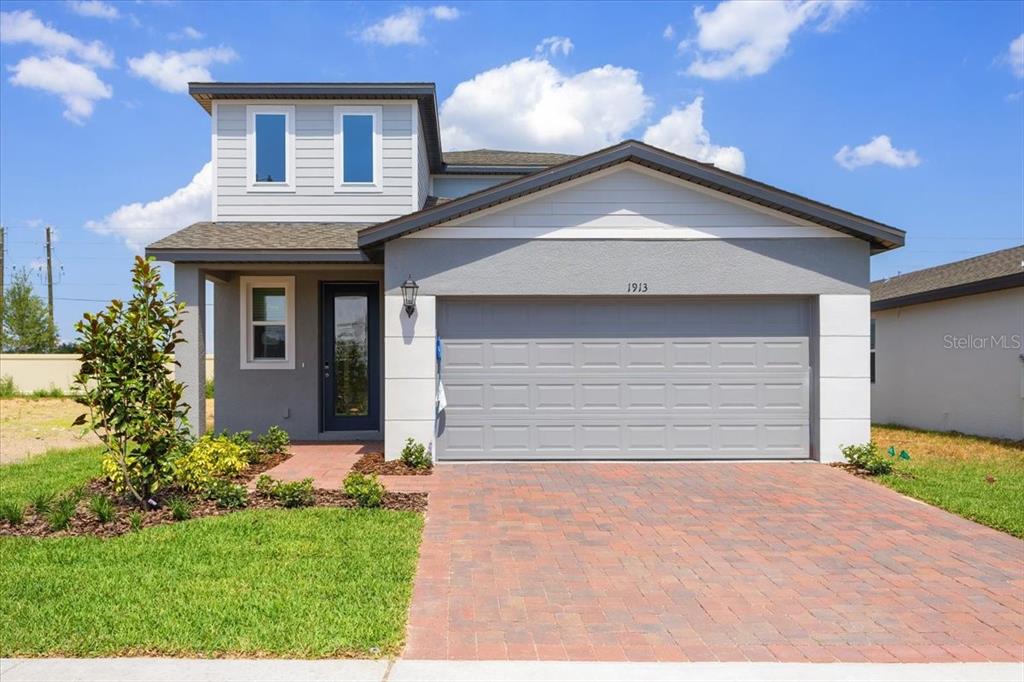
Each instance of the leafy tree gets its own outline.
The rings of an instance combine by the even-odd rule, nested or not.
[[[76,425],[86,424],[94,430],[108,450],[103,469],[118,489],[144,505],[172,477],[174,457],[189,437],[185,422],[187,407],[180,405],[184,385],[174,381],[173,372],[166,365],[177,345],[185,342],[180,328],[183,304],[176,304],[166,291],[152,262],[137,256],[132,272],[133,296],[127,303],[114,299],[104,312],[88,314],[75,327],[80,336],[81,368],[74,381],[81,395],[76,399],[89,409],[75,421]]]
[[[0,330],[0,344],[5,352],[16,353],[36,353],[49,352],[56,347],[58,340],[56,328],[50,321],[46,303],[33,292],[29,274],[26,269],[14,269],[12,282],[3,296],[3,306],[0,312],[2,323]]]

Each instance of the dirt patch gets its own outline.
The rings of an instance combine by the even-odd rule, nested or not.
[[[53,449],[76,448],[100,444],[99,440],[93,432],[84,432],[81,427],[71,427],[72,423],[86,408],[69,398],[0,398],[0,464],[7,464],[23,460]],[[212,399],[207,399],[207,428],[212,431],[214,420]]]
[[[65,530],[52,531],[45,514],[40,514],[30,507],[26,509],[22,523],[16,525],[0,519],[0,536],[47,537],[65,537],[87,535],[102,537],[115,537],[135,530],[131,518],[140,510],[136,504],[115,494],[106,479],[94,479],[80,490],[76,512]],[[225,509],[218,507],[215,501],[178,489],[168,489],[159,496],[157,508],[143,513],[138,529],[180,522],[174,519],[168,502],[175,498],[186,499],[191,506],[190,519],[224,515],[240,511],[259,509],[284,508],[279,500],[250,488],[259,475],[288,459],[290,454],[278,454],[251,466],[233,481],[250,487],[247,505],[239,509]],[[381,505],[384,509],[422,513],[426,510],[427,493],[386,492]],[[314,507],[355,508],[357,503],[339,490],[314,489]],[[113,501],[115,508],[114,518],[102,524],[89,508],[89,499],[102,494]]]
[[[432,474],[433,468],[418,469],[410,467],[400,460],[387,461],[382,453],[369,453],[364,455],[352,466],[352,470],[365,474],[373,474],[390,476],[399,475],[423,476]]]
[[[72,422],[86,409],[69,398],[5,398],[0,401],[0,465],[20,461],[52,449],[75,448],[99,444],[99,439],[91,432],[83,434],[81,427],[71,427]]]

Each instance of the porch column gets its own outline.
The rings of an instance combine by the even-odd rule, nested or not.
[[[842,461],[841,446],[863,444],[870,440],[870,295],[819,295],[818,300],[818,439],[817,458],[824,463]]]
[[[433,440],[436,387],[436,366],[435,297],[421,294],[416,301],[416,310],[410,318],[404,311],[402,295],[389,294],[385,296],[385,318],[384,325],[385,341],[384,364],[385,388],[384,415],[384,441],[385,459],[390,460],[398,458],[407,438],[412,438],[429,447]]]
[[[181,329],[186,342],[176,347],[175,358],[179,365],[175,369],[175,379],[184,384],[183,403],[189,407],[187,418],[190,431],[196,436],[201,436],[205,430],[205,386],[206,382],[205,347],[206,290],[204,274],[196,264],[176,263],[174,268],[175,293],[177,302],[186,304],[181,316],[182,322]]]

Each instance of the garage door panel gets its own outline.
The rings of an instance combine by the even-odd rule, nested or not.
[[[809,419],[808,304],[803,300],[587,300],[581,299],[509,300],[439,301],[438,330],[443,346],[442,373],[448,400],[438,444],[439,459],[740,458],[808,457]],[[481,319],[485,328],[473,326]]]

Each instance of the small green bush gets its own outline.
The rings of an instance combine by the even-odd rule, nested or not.
[[[248,502],[248,492],[244,486],[220,479],[214,481],[208,488],[206,492],[208,498],[214,500],[217,506],[224,509],[236,509],[245,507]]]
[[[0,398],[12,398],[17,396],[18,392],[12,376],[8,375],[0,376]]]
[[[169,502],[168,506],[172,516],[175,521],[184,521],[190,519],[192,515],[192,505],[187,499],[180,497],[174,497]]]
[[[872,475],[879,475],[891,473],[893,466],[892,460],[885,457],[880,452],[877,445],[873,440],[865,444],[844,446],[841,451],[848,463],[858,469]]]
[[[128,518],[131,531],[138,531],[141,529],[144,517],[144,512],[137,510],[129,512]]]
[[[312,478],[306,478],[301,481],[297,481],[284,483],[279,483],[272,494],[285,508],[294,508],[312,506],[315,502]]]
[[[257,492],[271,497],[279,484],[279,482],[266,474],[261,474],[257,480],[255,487]]]
[[[424,444],[416,442],[413,438],[408,438],[400,456],[401,461],[411,468],[420,469],[430,468],[432,465],[432,460]]]
[[[103,495],[98,495],[91,499],[89,505],[90,510],[99,522],[104,524],[108,523],[114,519],[116,511],[115,507],[111,499]]]
[[[0,519],[4,520],[13,525],[19,525],[23,522],[25,512],[24,508],[20,505],[11,501],[6,501],[0,504]]]
[[[207,379],[205,385],[205,398],[211,399],[215,397],[215,387],[214,380],[210,379]]]
[[[353,471],[348,474],[344,480],[343,487],[345,494],[354,499],[360,507],[368,508],[380,506],[386,489],[378,480],[375,474],[366,475]]]
[[[290,444],[290,438],[288,433],[283,429],[275,425],[270,427],[267,432],[258,438],[256,443],[257,449],[263,456],[267,456],[284,453]]]
[[[58,531],[66,529],[69,525],[77,510],[77,505],[80,499],[75,495],[64,495],[56,500],[46,515],[49,526],[52,531]]]
[[[178,458],[175,467],[175,477],[179,484],[186,489],[194,492],[208,489],[217,480],[236,476],[244,470],[248,463],[241,448],[232,438],[223,436],[204,436],[198,440],[188,453]]]
[[[30,505],[36,514],[42,516],[46,515],[51,509],[56,500],[56,494],[51,492],[41,492],[34,495],[31,500]]]
[[[66,396],[65,392],[62,389],[52,384],[46,389],[37,389],[32,392],[32,397],[37,398],[61,398]]]

